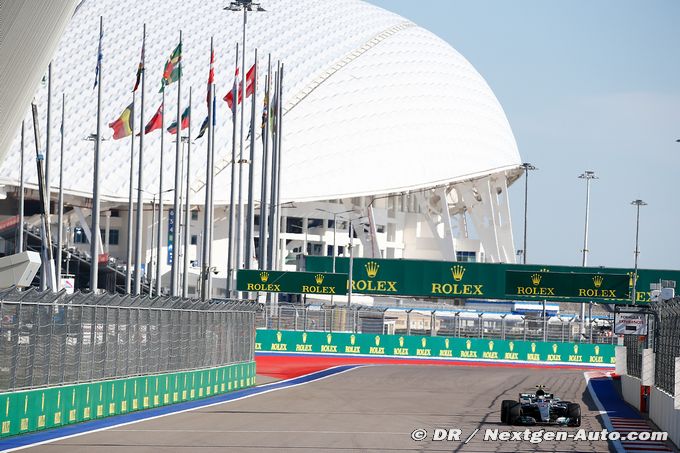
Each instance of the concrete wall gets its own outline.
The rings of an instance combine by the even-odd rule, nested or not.
[[[640,390],[641,380],[635,377],[626,375],[621,375],[621,385],[623,397],[626,402],[634,407],[639,411],[640,409]]]
[[[661,431],[668,431],[669,439],[676,445],[680,445],[680,411],[674,409],[674,398],[670,395],[660,390],[655,387],[651,387],[650,402],[650,419],[659,427]]]

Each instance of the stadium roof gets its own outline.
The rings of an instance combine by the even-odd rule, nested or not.
[[[510,127],[501,106],[484,80],[466,59],[437,36],[399,16],[358,0],[261,0],[266,12],[248,13],[247,66],[253,65],[253,48],[258,48],[259,70],[256,123],[260,124],[267,57],[284,62],[284,93],[282,201],[309,201],[398,192],[448,183],[516,168],[522,162]],[[163,65],[177,44],[180,28],[183,34],[182,110],[187,105],[190,85],[193,89],[192,137],[196,136],[207,111],[205,99],[211,35],[216,45],[216,92],[218,96],[215,195],[216,203],[228,201],[231,146],[231,114],[222,98],[233,84],[235,43],[241,41],[242,13],[225,11],[228,1],[179,1],[87,0],[78,7],[61,40],[53,61],[51,185],[57,187],[61,93],[66,95],[65,148],[65,192],[88,197],[92,190],[93,143],[84,139],[96,130],[96,93],[94,86],[99,17],[104,16],[102,136],[107,140],[102,143],[101,192],[103,199],[127,201],[131,139],[111,140],[112,132],[106,125],[115,120],[130,102],[139,58],[143,23],[147,23],[145,123],[161,103],[159,88]],[[160,134],[157,130],[144,138],[144,191],[158,193]],[[207,135],[192,144],[193,201],[201,205],[206,156]],[[18,135],[0,169],[0,183],[19,185],[19,139]],[[164,188],[172,186],[175,165],[174,135],[164,134]],[[177,83],[166,88],[166,127],[176,116]],[[40,111],[43,147],[45,134],[47,86],[43,85],[35,95]],[[34,155],[32,124],[27,110],[26,156]],[[35,184],[36,173],[33,159],[27,158],[26,179]],[[262,151],[258,126],[257,155]],[[245,126],[249,124],[250,106],[248,101]],[[256,176],[261,162],[257,157]]]

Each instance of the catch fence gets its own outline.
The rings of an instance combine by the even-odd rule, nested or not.
[[[204,368],[254,360],[254,328],[257,304],[249,301],[228,300],[205,302],[187,299],[164,297],[155,298],[124,296],[113,294],[97,295],[90,293],[77,293],[73,294],[41,292],[31,289],[24,291],[10,290],[0,294],[0,391],[16,390],[55,385]]]
[[[611,333],[614,318],[586,320],[582,329],[579,321],[573,316],[556,316],[543,318],[538,316],[442,310],[413,310],[355,305],[351,307],[285,304],[280,304],[258,312],[256,322],[258,328],[286,330],[397,334],[517,340],[597,343],[612,344],[614,339]]]
[[[654,337],[655,367],[655,386],[673,395],[675,391],[675,361],[676,357],[680,357],[680,298],[676,298],[652,303],[652,308],[656,314],[656,333]],[[628,350],[630,354],[630,348]]]

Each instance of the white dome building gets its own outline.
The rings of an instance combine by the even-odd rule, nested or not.
[[[521,173],[519,152],[503,109],[482,77],[461,54],[432,33],[399,16],[359,0],[261,0],[266,12],[249,12],[246,42],[246,67],[252,66],[256,47],[259,58],[256,125],[262,110],[267,57],[284,63],[283,124],[281,183],[282,220],[280,266],[292,266],[298,254],[333,254],[333,212],[354,218],[359,245],[355,256],[515,262],[507,188]],[[196,136],[207,111],[205,102],[210,40],[214,37],[217,104],[214,243],[211,260],[222,278],[226,269],[232,132],[231,113],[222,98],[233,86],[236,42],[241,43],[243,14],[226,10],[227,1],[136,2],[131,0],[85,0],[80,4],[65,31],[53,59],[50,164],[50,184],[54,201],[58,180],[62,92],[66,100],[64,132],[64,187],[69,246],[86,249],[90,234],[88,229],[92,192],[93,143],[85,138],[95,132],[97,90],[93,90],[100,16],[104,17],[102,135],[100,186],[104,251],[125,261],[130,161],[130,137],[115,141],[107,124],[115,120],[130,102],[141,48],[142,28],[146,22],[146,80],[144,122],[148,121],[161,103],[160,82],[163,65],[178,42],[180,28],[183,38],[182,110],[186,107],[192,86],[192,137]],[[159,175],[163,172],[164,192],[173,187],[176,162],[174,136],[164,131],[164,166],[160,168],[161,132],[157,130],[144,137],[143,187],[145,200],[144,235],[146,269],[152,262],[152,224],[151,201],[159,192]],[[191,143],[191,201],[199,212],[191,223],[190,260],[199,262],[208,135]],[[18,135],[0,168],[0,182],[9,200],[15,199],[20,178],[20,141]],[[47,88],[45,83],[34,96],[39,109],[43,147],[46,140]],[[166,258],[168,208],[172,207],[172,193],[164,193],[163,287],[169,271]],[[166,126],[176,118],[177,82],[166,88]],[[257,126],[255,174],[256,208],[258,203],[262,144]],[[337,253],[344,254],[349,235],[345,224],[337,221]],[[26,187],[35,188],[37,179],[33,160],[26,158]],[[34,152],[32,124],[27,114],[25,148],[29,156]],[[245,134],[250,123],[250,97],[245,104]],[[188,270],[195,288],[199,267]],[[213,286],[216,295],[224,292],[218,280]],[[27,220],[37,225],[37,215]],[[141,110],[137,94],[136,114]]]

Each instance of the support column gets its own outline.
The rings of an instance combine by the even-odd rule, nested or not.
[[[105,237],[104,252],[109,255],[110,233],[110,227],[111,211],[109,210],[105,212]]]

